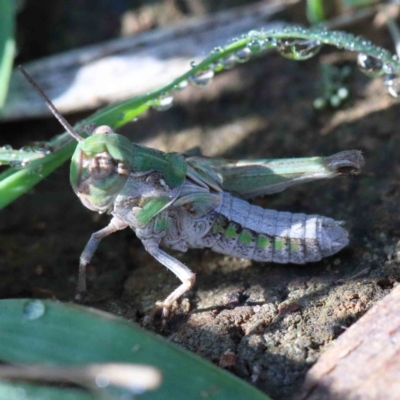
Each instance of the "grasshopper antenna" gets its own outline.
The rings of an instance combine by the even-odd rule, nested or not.
[[[74,129],[68,122],[59,112],[54,105],[43,91],[33,79],[20,64],[18,67],[23,74],[27,80],[44,100],[50,110],[60,123],[64,127],[68,133],[72,136],[79,142],[84,140]]]

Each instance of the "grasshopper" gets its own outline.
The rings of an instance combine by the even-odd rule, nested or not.
[[[276,211],[249,204],[245,199],[280,192],[292,186],[320,179],[327,179],[342,175],[354,175],[359,173],[365,161],[358,150],[343,151],[328,157],[277,159],[231,160],[172,152],[167,153],[131,142],[108,126],[98,126],[86,140],[79,135],[59,113],[47,97],[23,69],[25,76],[42,96],[53,113],[63,126],[79,142],[72,157],[70,171],[70,183],[83,205],[95,212],[111,214],[112,218],[106,227],[92,234],[80,258],[77,293],[86,292],[86,268],[101,240],[114,232],[130,227],[142,242],[145,248],[155,259],[174,273],[182,283],[161,303],[163,319],[168,316],[172,304],[195,284],[195,275],[188,267],[161,249],[163,247],[185,252],[190,248],[208,248],[219,253],[261,262],[289,263],[302,264],[319,261],[338,252],[349,243],[348,234],[340,222],[324,216]]]

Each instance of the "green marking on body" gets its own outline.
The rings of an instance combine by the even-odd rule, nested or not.
[[[224,230],[223,226],[219,223],[215,222],[217,223],[214,223],[212,230],[214,234],[223,233],[224,231]]]
[[[239,238],[239,240],[242,244],[247,245],[249,245],[252,241],[252,236],[250,232],[245,230],[244,230],[240,233]]]
[[[290,251],[293,252],[297,252],[300,248],[300,244],[298,242],[291,240],[289,246]]]
[[[154,229],[157,231],[165,231],[167,228],[168,222],[167,218],[156,218],[154,225]]]
[[[236,232],[237,226],[234,224],[230,223],[228,227],[226,228],[225,233],[225,237],[228,239],[232,239],[236,237],[237,235],[237,230]]]
[[[168,197],[157,197],[145,199],[142,209],[138,212],[137,217],[139,223],[143,226],[145,225],[163,209],[168,203],[170,201]]]
[[[274,245],[274,249],[278,251],[280,251],[284,249],[285,245],[285,241],[284,239],[276,238],[275,237]]]
[[[270,243],[270,239],[268,237],[261,235],[260,234],[257,238],[257,247],[262,248],[266,248]]]

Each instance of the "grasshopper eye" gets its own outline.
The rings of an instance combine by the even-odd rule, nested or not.
[[[115,171],[115,165],[113,160],[108,153],[100,153],[93,158],[90,162],[89,169],[92,179],[102,179],[108,176]]]
[[[93,131],[93,135],[100,134],[106,135],[112,133],[114,133],[111,127],[110,127],[106,125],[103,125],[98,127]]]

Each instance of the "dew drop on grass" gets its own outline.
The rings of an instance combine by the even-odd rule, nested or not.
[[[29,300],[24,304],[23,309],[23,315],[25,319],[30,320],[34,320],[38,319],[44,315],[45,311],[45,306],[43,302],[39,300]]]
[[[252,39],[247,45],[247,47],[251,53],[257,53],[261,51],[263,47],[262,44],[262,42],[256,39]]]
[[[240,63],[244,63],[248,61],[250,59],[251,55],[251,50],[248,48],[246,47],[242,49],[237,51],[234,55],[234,58],[236,62]]]
[[[188,85],[188,81],[186,80],[184,80],[180,82],[174,86],[174,90],[179,91],[185,89]]]
[[[214,76],[214,70],[212,69],[205,69],[207,70],[200,71],[194,74],[189,76],[189,83],[193,85],[193,86],[200,87],[200,88],[204,87],[211,81]]]
[[[384,71],[384,63],[379,59],[373,56],[368,55],[363,53],[359,53],[357,57],[357,64],[360,71],[367,76],[373,78],[383,75]]]
[[[349,90],[345,87],[340,87],[337,92],[337,96],[342,100],[344,100],[348,98],[349,96]]]
[[[223,65],[221,61],[215,61],[211,66],[211,67],[214,71],[215,72],[219,72],[223,70],[224,69]]]
[[[12,146],[7,144],[3,146],[2,145],[1,150],[7,151],[9,151],[13,150]]]
[[[326,108],[326,100],[324,98],[320,97],[316,99],[315,99],[313,103],[314,108],[319,110],[324,108],[325,106]]]
[[[336,108],[340,106],[341,102],[341,101],[340,97],[336,94],[335,94],[331,96],[329,101],[332,107]]]
[[[278,40],[275,38],[265,38],[263,46],[266,48],[273,48],[277,47],[278,43]]]
[[[297,39],[283,39],[278,41],[277,46],[277,50],[280,54],[286,58],[294,60],[305,60],[310,58],[316,55],[322,47],[320,42],[311,40]]]
[[[400,96],[400,76],[396,74],[390,74],[385,77],[385,79],[384,84],[387,91],[392,97],[397,98]]]
[[[229,55],[231,56],[226,57],[221,60],[221,65],[222,63],[223,69],[224,69],[228,70],[233,68],[234,67],[236,63],[235,59],[233,55]]]
[[[210,55],[215,55],[221,53],[223,51],[222,47],[215,47],[212,51],[211,49]]]
[[[110,382],[109,377],[104,374],[98,374],[95,379],[96,385],[100,388],[106,388],[108,385],[109,387]]]
[[[22,162],[20,161],[10,161],[9,164],[10,167],[13,168],[19,169],[23,168]],[[14,155],[13,156],[14,158]]]
[[[36,145],[32,147],[32,151],[35,153],[44,154],[42,155],[50,154],[51,152],[48,148]]]
[[[18,150],[21,152],[33,152],[33,148],[30,146],[24,146]]]
[[[156,99],[152,101],[151,106],[154,109],[158,111],[165,111],[172,107],[173,103],[173,96],[170,94],[167,94],[160,96]]]
[[[252,30],[250,31],[246,34],[242,35],[242,39],[243,37],[244,39],[248,37],[249,38],[258,38],[260,34],[260,32],[256,30]]]

